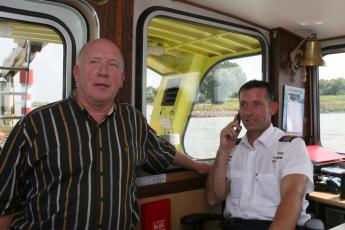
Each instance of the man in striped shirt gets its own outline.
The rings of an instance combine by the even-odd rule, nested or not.
[[[194,161],[175,150],[173,146],[156,135],[141,113],[128,104],[116,102],[115,98],[124,81],[124,59],[118,47],[108,40],[98,39],[87,43],[79,52],[73,72],[77,87],[67,99],[41,107],[28,114],[18,122],[9,136],[0,155],[0,228],[8,229],[11,225],[15,229],[133,229],[139,218],[139,206],[135,195],[136,189],[135,181],[137,170],[143,166],[147,167],[156,172],[160,172],[172,163],[202,173],[208,173],[208,165]]]

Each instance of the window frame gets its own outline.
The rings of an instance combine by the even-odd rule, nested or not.
[[[134,94],[134,106],[145,114],[146,114],[146,97],[143,96],[145,91],[147,78],[146,73],[146,67],[147,65],[146,58],[147,48],[146,50],[148,26],[153,17],[164,16],[192,22],[193,23],[204,24],[204,25],[239,33],[253,37],[259,40],[262,48],[262,72],[263,76],[262,79],[268,81],[269,77],[269,39],[260,28],[243,23],[233,19],[223,20],[216,18],[207,17],[199,14],[186,12],[165,7],[153,6],[141,13],[136,26],[136,50],[136,59],[135,61],[136,65],[135,72],[134,91],[131,93]]]
[[[146,89],[147,77],[146,73],[147,69],[147,64],[146,60],[147,52],[147,36],[149,24],[154,17],[163,16],[179,20],[188,21],[192,23],[204,24],[206,26],[216,27],[217,28],[250,36],[256,38],[260,42],[262,50],[262,79],[268,82],[269,76],[269,42],[268,35],[259,28],[240,22],[237,20],[227,18],[227,19],[212,18],[193,13],[181,11],[165,7],[154,6],[144,10],[140,15],[137,22],[135,36],[136,48],[135,73],[136,79],[133,83],[134,85],[132,93],[135,107],[140,110],[144,114],[146,114]],[[227,59],[218,61],[221,62],[227,60]],[[212,65],[209,69],[212,69]]]
[[[63,98],[67,98],[75,84],[72,76],[73,66],[75,62],[76,54],[89,38],[95,38],[99,37],[99,24],[97,16],[93,8],[86,1],[79,1],[76,3],[71,3],[67,0],[59,1],[61,2],[47,1],[42,1],[34,0],[30,1],[18,0],[3,0],[0,4],[0,18],[30,23],[39,24],[49,27],[56,31],[62,38],[64,46],[63,93]],[[69,23],[72,21],[77,23]]]

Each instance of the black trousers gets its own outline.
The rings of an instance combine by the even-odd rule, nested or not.
[[[272,221],[266,220],[253,220],[249,219],[233,218],[229,218],[222,222],[221,224],[222,230],[265,230],[269,229],[270,225],[271,225]],[[301,226],[296,226],[296,230],[303,230],[303,227]]]

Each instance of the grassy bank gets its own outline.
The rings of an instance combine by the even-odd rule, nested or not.
[[[195,105],[194,110],[195,112],[200,113],[202,112],[207,113],[225,113],[225,111],[237,111],[239,107],[238,100],[237,98],[230,98],[232,99],[227,99],[225,103],[221,104],[199,104]],[[320,107],[321,113],[340,112],[345,112],[345,95],[333,95],[329,96],[321,96],[320,99]]]
[[[210,104],[206,103],[202,104],[195,104],[192,116],[195,117],[210,117],[227,116],[234,115],[237,111],[239,107],[238,100],[237,98],[230,98],[232,99],[227,99],[225,103],[219,104]]]
[[[227,99],[226,102],[225,102],[221,104],[210,104],[206,103],[202,104],[196,104],[194,108],[194,110],[200,110],[204,111],[219,110],[219,111],[226,110],[232,110],[237,111],[239,107],[238,99],[236,98],[229,98],[231,99]]]
[[[345,112],[345,95],[333,95],[329,96],[321,96],[320,99],[320,107],[321,113],[338,112]]]

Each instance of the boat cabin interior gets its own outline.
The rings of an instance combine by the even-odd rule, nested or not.
[[[272,124],[291,134],[303,138],[308,147],[314,166],[315,179],[319,179],[315,185],[315,191],[309,194],[310,212],[323,221],[327,228],[333,228],[345,222],[345,180],[341,184],[345,155],[345,64],[345,32],[343,24],[345,20],[345,1],[301,0],[297,2],[284,0],[72,0],[1,0],[0,8],[0,130],[6,138],[16,124],[25,114],[38,107],[68,97],[75,85],[72,75],[77,53],[88,40],[102,37],[114,41],[122,50],[125,62],[125,80],[117,99],[132,104],[144,114],[151,127],[161,136],[165,138],[179,150],[191,158],[212,164],[219,144],[219,135],[222,128],[233,119],[238,110],[238,91],[241,84],[254,79],[268,81],[273,86],[275,99],[278,103],[278,112],[272,117]],[[143,170],[138,171],[137,185],[142,214],[137,229],[154,229],[146,227],[156,221],[157,226],[169,226],[163,229],[190,229],[190,226],[181,224],[181,217],[194,213],[222,213],[222,205],[208,206],[205,195],[206,176],[176,167],[169,167],[165,173],[153,175]],[[151,217],[162,213],[168,217],[161,222]],[[205,229],[217,229],[217,223],[207,223]],[[168,210],[158,214],[152,210]],[[246,135],[244,128],[239,137]]]

